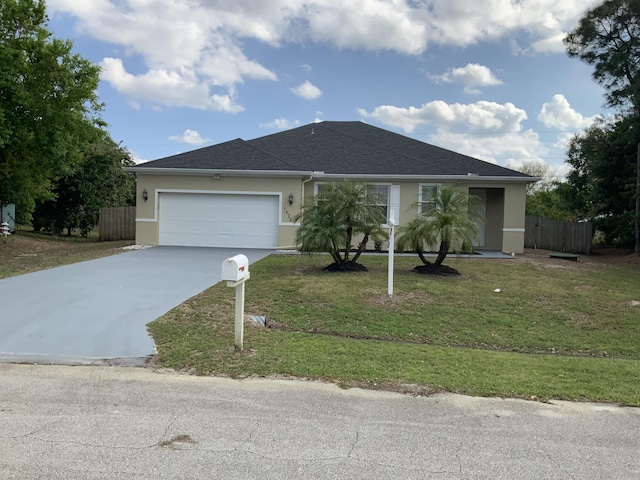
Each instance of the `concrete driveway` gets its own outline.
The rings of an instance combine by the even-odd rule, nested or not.
[[[79,363],[98,363],[110,358],[109,363],[138,364],[142,358],[155,353],[155,346],[146,329],[146,324],[193,296],[219,282],[222,262],[229,257],[242,252],[253,263],[272,252],[263,250],[174,247],[153,247],[0,280],[0,361],[74,364]]]

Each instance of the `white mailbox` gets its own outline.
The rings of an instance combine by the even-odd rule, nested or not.
[[[225,260],[222,265],[222,273],[221,280],[224,280],[233,282],[237,282],[249,276],[249,268],[248,259],[244,254],[239,254]]]

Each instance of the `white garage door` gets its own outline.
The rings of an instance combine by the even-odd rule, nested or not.
[[[279,196],[270,195],[168,193],[159,193],[159,245],[224,247],[267,248],[276,247],[278,242]]]

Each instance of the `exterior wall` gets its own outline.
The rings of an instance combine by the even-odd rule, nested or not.
[[[279,229],[279,248],[293,248],[296,225],[293,220],[300,210],[302,187],[302,178],[217,177],[207,176],[149,175],[137,173],[137,207],[136,230],[136,244],[157,245],[159,241],[158,220],[158,194],[164,191],[181,192],[209,192],[213,193],[248,192],[273,192],[279,195],[281,200],[281,207]],[[293,205],[289,205],[288,198],[291,193],[294,197]],[[147,191],[148,199],[145,203],[143,199],[143,190]]]
[[[272,192],[280,196],[281,206],[279,229],[279,248],[294,248],[295,232],[298,225],[293,222],[305,198],[314,195],[316,182],[324,183],[328,180],[301,178],[238,177],[224,176],[217,178],[209,176],[153,175],[137,173],[137,200],[136,243],[141,244],[157,245],[159,241],[158,222],[158,196],[162,191],[227,193],[238,192]],[[522,253],[524,246],[524,230],[526,193],[524,184],[508,184],[482,183],[476,181],[457,183],[458,187],[466,191],[470,188],[481,188],[487,190],[487,196],[485,249],[512,253]],[[382,182],[375,181],[370,183],[400,186],[399,216],[396,220],[399,226],[403,226],[416,216],[419,186],[424,183],[437,183],[443,186],[449,186],[453,184],[424,181],[404,181]],[[294,197],[293,205],[289,205],[288,198],[291,193]],[[147,190],[148,200],[143,202],[143,190]],[[389,248],[385,241],[383,248]],[[356,238],[354,244],[360,240]]]
[[[522,253],[524,249],[525,219],[526,201],[526,191],[524,183],[519,185],[510,185],[505,187],[504,204],[504,224],[503,231],[502,252],[507,253]]]

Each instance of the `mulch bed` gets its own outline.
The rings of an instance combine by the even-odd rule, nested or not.
[[[339,263],[335,262],[326,267],[325,270],[329,272],[363,272],[368,271],[365,266],[354,262],[350,261],[345,263]]]
[[[451,267],[444,265],[436,265],[432,263],[428,263],[414,267],[412,271],[421,274],[433,275],[446,276],[456,276],[460,275],[459,271]]]

